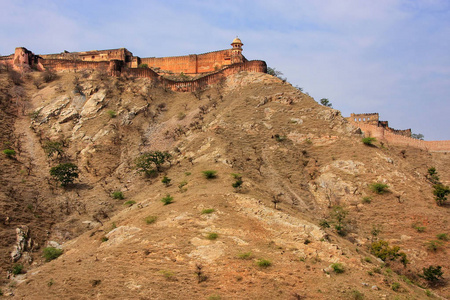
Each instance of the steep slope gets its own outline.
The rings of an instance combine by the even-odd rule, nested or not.
[[[171,299],[175,298],[270,299],[349,299],[363,293],[367,299],[394,298],[423,298],[426,293],[399,273],[422,285],[427,284],[416,276],[424,266],[441,265],[446,275],[449,265],[444,255],[449,243],[443,241],[436,251],[428,250],[426,241],[436,240],[436,234],[448,232],[448,206],[436,207],[431,186],[425,176],[429,167],[436,166],[442,181],[448,182],[448,160],[445,154],[432,155],[420,150],[377,144],[374,148],[361,144],[361,135],[341,117],[338,111],[318,105],[313,99],[270,75],[242,72],[209,89],[190,94],[170,92],[143,79],[108,78],[95,73],[79,73],[60,73],[57,80],[37,89],[28,82],[25,86],[33,119],[18,114],[15,121],[15,135],[23,147],[17,162],[32,158],[34,179],[27,175],[24,180],[41,184],[38,189],[46,211],[52,211],[51,215],[38,218],[50,223],[46,239],[64,250],[64,255],[46,264],[41,256],[43,246],[30,249],[28,256],[35,258],[31,265],[21,258],[27,273],[13,278],[3,291],[25,299],[57,299],[65,297],[76,299]],[[169,151],[174,158],[157,177],[148,178],[136,172],[134,160],[144,151]],[[405,251],[410,262],[406,268],[393,261],[387,266],[369,253],[369,245],[375,239],[383,239]],[[74,185],[64,189],[50,179],[48,170],[64,160],[78,164],[80,176]],[[339,205],[349,212],[343,223],[345,236],[338,235],[334,229],[333,207]],[[43,148],[48,148],[48,141],[58,141],[62,147],[62,158],[54,155],[47,158]],[[371,192],[368,185],[375,182],[385,182],[389,187],[389,192],[380,196]],[[232,187],[236,172],[242,176],[243,186],[238,189]],[[217,170],[217,177],[208,180],[201,173],[206,170]],[[443,285],[435,290],[444,297],[449,297],[449,290]],[[333,271],[332,263],[341,263],[344,269],[342,274]],[[110,194],[120,190],[125,196],[124,200],[113,199]],[[169,194],[174,202],[166,206],[159,200]],[[270,260],[271,265],[266,267],[257,265],[260,259]],[[172,180],[168,187],[160,182],[164,175]],[[30,233],[37,232],[40,225],[30,224]],[[20,221],[8,226],[9,233],[19,225]],[[372,235],[373,227],[381,229],[377,237]],[[332,228],[321,228],[325,220]]]

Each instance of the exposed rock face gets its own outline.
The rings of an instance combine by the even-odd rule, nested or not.
[[[16,245],[15,245],[11,254],[12,261],[15,262],[19,260],[22,256],[26,250],[31,248],[31,244],[32,242],[29,236],[29,228],[26,226],[21,226],[17,228],[16,229]]]

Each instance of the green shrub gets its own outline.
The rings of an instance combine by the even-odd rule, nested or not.
[[[379,241],[374,242],[371,244],[370,251],[372,254],[381,259],[384,261],[391,260],[395,260],[400,257],[400,261],[405,267],[408,262],[406,254],[403,252],[398,252],[400,251],[400,247],[398,246],[394,246],[390,247],[388,242],[383,240],[379,240]]]
[[[64,253],[63,252],[63,251],[64,250],[53,247],[47,247],[43,249],[43,256],[47,262],[53,260],[57,258]]]
[[[148,64],[143,63],[139,64],[138,68],[139,67],[140,68],[148,68]]]
[[[16,151],[12,149],[5,149],[4,151],[3,149],[3,153],[9,158],[11,158],[15,157],[16,153]]]
[[[137,202],[133,200],[129,200],[123,203],[125,204],[122,204],[129,207],[135,204]]]
[[[236,190],[240,189],[243,183],[242,177],[241,175],[236,173],[233,173],[231,174],[236,181],[233,184],[232,182],[232,187],[236,189]]]
[[[434,190],[433,193],[435,195],[435,199],[438,205],[441,206],[444,204],[447,199],[447,195],[450,194],[450,190],[449,186],[446,186],[440,183],[438,184],[433,185]]]
[[[331,266],[331,267],[335,273],[339,274],[344,272],[344,268],[342,264],[340,263],[333,263]]]
[[[146,224],[151,224],[156,222],[157,218],[157,216],[147,216],[145,219]]]
[[[436,237],[440,240],[448,241],[449,239],[446,233],[440,233],[442,234],[437,234]]]
[[[103,242],[105,242],[109,240],[109,238],[105,236],[103,236],[101,240]]]
[[[216,209],[211,208],[210,209],[206,209],[202,210],[201,214],[210,214],[216,211],[214,210]]]
[[[174,197],[170,196],[170,194],[167,194],[166,197],[162,198],[161,201],[162,203],[163,201],[164,205],[167,205],[173,203],[173,198]]]
[[[443,272],[441,271],[442,267],[440,266],[430,266],[427,268],[423,268],[423,275],[419,275],[428,281],[431,282],[436,282],[442,279]]]
[[[376,182],[369,185],[369,188],[374,192],[377,194],[382,194],[386,192],[389,187],[387,184],[383,184],[383,183]]]
[[[256,263],[259,267],[264,268],[270,267],[272,264],[273,263],[269,260],[265,259],[258,259]]]
[[[216,173],[218,172],[214,170],[206,170],[201,172],[203,173],[203,174],[206,179],[213,179],[217,177]]]
[[[391,287],[393,291],[398,291],[400,288],[400,284],[397,282],[395,282],[391,284]]]
[[[62,187],[64,187],[72,183],[73,183],[74,179],[79,177],[78,172],[78,168],[75,164],[71,163],[62,163],[50,169],[50,175],[60,182]]]
[[[371,263],[372,261],[373,260],[369,257],[365,257],[364,260],[366,262]]]
[[[125,199],[125,198],[122,192],[120,191],[114,191],[113,193],[112,191],[111,197],[114,199],[121,200]]]
[[[370,204],[372,200],[372,198],[368,196],[362,198],[362,203]]]
[[[427,229],[426,228],[425,226],[420,226],[417,224],[413,224],[413,228],[418,232],[423,232]]]
[[[249,251],[249,252],[240,253],[236,256],[240,259],[246,260],[251,259],[253,255],[252,252]]]
[[[169,186],[171,181],[171,179],[166,176],[165,175],[161,181],[164,185],[165,183],[165,186]]]
[[[432,251],[436,251],[440,249],[441,248],[443,244],[441,240],[432,240],[427,242],[426,241],[426,245],[428,249],[428,250]]]
[[[366,137],[362,139],[363,144],[364,144],[368,146],[372,146],[374,144],[372,143],[376,141],[376,138],[370,137]]]
[[[18,275],[22,273],[23,269],[23,265],[21,264],[14,264],[12,270],[12,272],[14,275]]]
[[[117,113],[113,110],[108,110],[107,113],[108,114],[110,118],[115,118],[117,117]]]
[[[207,239],[211,240],[215,240],[220,236],[216,233],[210,233],[207,235]]]

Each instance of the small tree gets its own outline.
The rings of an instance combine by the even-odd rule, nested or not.
[[[170,186],[171,179],[168,177],[166,176],[165,175],[161,181],[164,185],[165,183],[166,188],[168,186]]]
[[[165,163],[170,161],[171,156],[168,152],[154,151],[146,152],[139,156],[135,161],[136,167],[139,173],[144,173],[148,176],[154,175],[161,170],[161,166]]]
[[[440,181],[439,182],[439,177],[438,175],[435,167],[429,167],[427,171],[428,174],[426,176],[429,181],[434,184],[438,184]]]
[[[325,98],[321,98],[323,99],[320,99],[320,103],[324,106],[332,108],[332,103],[328,100],[330,99]]]
[[[420,140],[424,140],[424,135],[420,133],[416,134],[417,133],[412,133],[411,136],[412,138]]]
[[[435,195],[435,199],[438,205],[441,206],[444,204],[447,199],[447,195],[450,194],[450,190],[449,186],[446,186],[440,183],[438,184],[433,185],[434,190],[433,193]]]
[[[268,67],[267,70],[267,74],[271,75],[283,80],[287,80],[281,76],[284,74],[282,72],[277,70],[274,68]]]
[[[74,179],[79,177],[78,176],[78,168],[75,164],[71,163],[63,163],[51,168],[50,171],[50,175],[60,182],[63,187],[67,186],[69,184],[73,183]]]
[[[439,266],[430,266],[427,268],[423,268],[423,275],[418,275],[430,282],[435,283],[442,279],[443,271],[440,269],[443,267]]]

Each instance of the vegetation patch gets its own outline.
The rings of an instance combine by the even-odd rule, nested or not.
[[[373,146],[373,144],[376,140],[376,138],[370,137],[366,137],[362,139],[363,144],[369,146]]]
[[[47,262],[48,262],[57,258],[63,254],[63,251],[64,250],[53,247],[47,247],[43,249],[43,256]]]
[[[207,235],[207,239],[211,240],[215,240],[220,236],[216,233],[210,233]]]
[[[161,203],[162,201],[164,205],[167,205],[173,203],[173,197],[169,195],[171,194],[168,194],[163,198],[161,199]]]
[[[206,170],[201,172],[203,173],[203,174],[206,179],[213,179],[217,177],[217,171],[213,170]]]
[[[258,259],[256,263],[259,267],[263,268],[267,268],[271,266],[272,264],[273,263],[269,260],[265,259]]]
[[[216,209],[210,208],[208,209],[203,209],[201,213],[202,214],[210,214],[216,211],[214,210]]]
[[[344,272],[345,271],[344,266],[340,263],[334,263],[330,265],[332,266],[331,267],[335,273],[339,274]]]
[[[8,157],[6,158],[14,158],[16,154],[16,151],[12,149],[6,149],[4,151],[3,149],[3,153]]]
[[[250,252],[246,252],[240,253],[236,256],[240,259],[247,260],[252,258],[253,256],[252,252],[248,251]]]
[[[383,183],[376,182],[369,185],[370,190],[377,194],[383,194],[387,192],[389,187],[387,184],[383,184]]]
[[[122,204],[129,207],[135,204],[137,202],[133,200],[129,200],[123,203],[125,204]]]
[[[70,184],[73,183],[74,180],[79,177],[78,172],[78,168],[75,164],[71,163],[62,163],[50,169],[50,175],[61,183],[61,186],[65,187]]]
[[[147,216],[145,219],[146,224],[152,224],[156,222],[157,218],[157,216]]]
[[[120,191],[115,191],[111,193],[111,197],[114,199],[121,200],[125,199],[125,198],[122,192]]]

